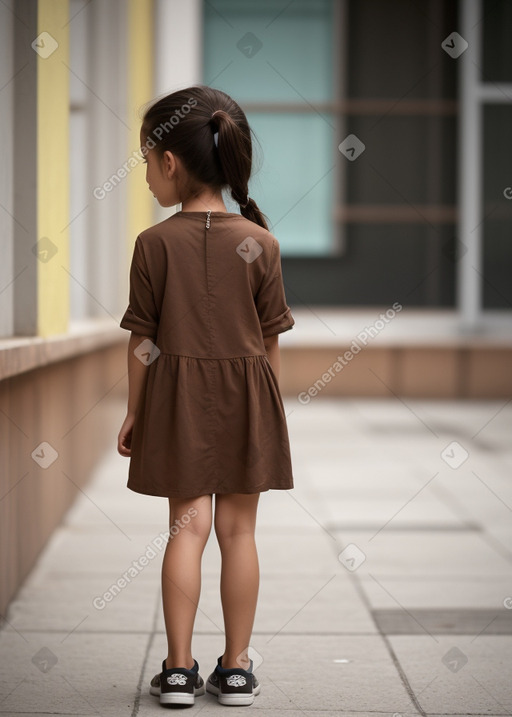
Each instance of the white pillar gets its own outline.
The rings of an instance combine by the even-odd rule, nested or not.
[[[173,92],[202,82],[202,43],[203,23],[202,0],[155,0],[155,32],[155,76],[154,81],[155,97]],[[154,217],[156,222],[164,220],[173,213],[170,209],[155,205]]]
[[[202,82],[202,0],[155,0],[155,91],[156,95],[167,93]]]
[[[88,62],[90,68],[89,85],[94,93],[88,94],[89,114],[89,133],[87,152],[89,163],[89,206],[87,213],[89,228],[87,287],[91,295],[88,310],[90,314],[104,318],[110,314],[115,315],[120,309],[120,285],[119,257],[125,255],[126,223],[126,182],[121,182],[102,200],[94,199],[93,189],[99,187],[118,171],[128,157],[126,138],[129,126],[125,120],[127,87],[122,74],[116,69],[126,67],[127,3],[122,0],[112,0],[107,3],[93,3],[83,11],[90,13],[92,43],[88,49],[89,53]]]
[[[14,166],[14,82],[10,82],[16,73],[14,66],[14,12],[10,3],[0,6],[0,86],[3,87],[0,105],[0,125],[2,129],[0,136],[0,153],[2,160],[0,167],[0,229],[2,240],[2,260],[0,264],[0,337],[13,335],[14,235],[14,190],[13,186]]]
[[[482,147],[483,143],[482,110],[478,92],[480,83],[479,70],[481,66],[482,6],[481,0],[460,0],[461,35],[469,44],[468,48],[456,61],[460,63],[459,83],[460,91],[459,126],[459,195],[458,199],[459,213],[459,239],[468,251],[459,259],[457,280],[458,290],[457,300],[461,327],[462,331],[478,329],[482,320],[482,278],[483,272],[482,253]]]

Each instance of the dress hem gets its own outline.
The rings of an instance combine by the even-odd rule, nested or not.
[[[217,490],[211,491],[207,491],[195,494],[175,492],[166,494],[147,491],[134,488],[128,484],[127,487],[132,491],[139,494],[154,497],[188,499],[198,498],[207,495],[220,495],[241,494],[246,495],[263,493],[272,490],[293,490],[295,486],[276,486],[264,488],[260,490],[221,491]]]

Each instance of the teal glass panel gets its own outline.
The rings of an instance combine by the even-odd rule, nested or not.
[[[243,107],[247,103],[264,103],[279,105],[281,110],[288,104],[309,106],[333,100],[333,0],[233,0],[207,0],[204,5],[203,82],[228,93]],[[302,113],[271,110],[248,112],[248,119],[261,147],[255,142],[255,166],[257,170],[250,183],[250,193],[270,220],[271,228],[279,239],[283,255],[327,255],[333,245],[333,229],[332,213],[335,154],[334,119],[326,114],[313,111]]]
[[[290,255],[327,255],[333,242],[332,231],[333,178],[335,159],[331,128],[315,114],[291,114],[249,113],[247,118],[258,140],[254,144],[255,159],[254,163],[255,171],[250,183],[250,193],[270,221],[271,229],[280,242],[282,253]]]
[[[328,100],[332,97],[333,72],[332,51],[332,0],[294,0],[290,5],[289,1],[210,0],[204,4],[204,82],[233,94],[239,102],[254,101],[300,102],[304,96],[310,102]]]

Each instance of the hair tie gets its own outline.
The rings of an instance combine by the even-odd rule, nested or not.
[[[218,122],[216,118],[216,113],[219,111],[217,110],[212,113],[212,114],[209,122],[214,132],[213,135],[214,143],[217,148],[218,148]]]

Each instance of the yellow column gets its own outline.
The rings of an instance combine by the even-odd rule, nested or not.
[[[140,141],[141,107],[153,99],[153,74],[154,70],[153,53],[153,20],[154,6],[152,0],[128,0],[128,123],[130,127],[129,138],[128,156],[139,149]],[[153,201],[145,183],[145,164],[141,163],[127,176],[127,208],[128,250],[130,259],[136,236],[143,230],[151,226],[153,222]]]
[[[69,0],[38,0],[38,36],[32,45],[37,54],[37,185],[38,210],[37,215],[39,250],[38,273],[38,333],[42,337],[67,332],[69,317],[69,274],[64,270],[69,268],[69,153],[69,78],[67,66],[69,62]]]

